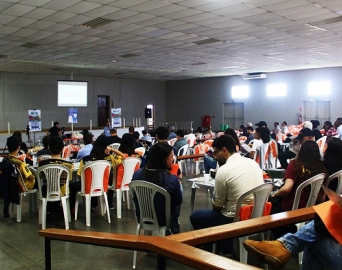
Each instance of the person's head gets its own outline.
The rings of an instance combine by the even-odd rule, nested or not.
[[[328,161],[327,160],[340,163],[342,162],[342,140],[339,138],[332,137],[327,140],[327,147],[324,153],[324,160]]]
[[[116,136],[117,134],[117,130],[113,128],[109,130],[111,131],[110,132],[111,136]]]
[[[315,141],[315,137],[314,133],[311,129],[307,128],[303,128],[302,131],[301,129],[298,135],[294,140],[294,141],[298,141],[302,144],[306,141],[308,140]]]
[[[14,153],[19,151],[20,145],[21,143],[20,139],[16,136],[12,135],[11,137],[7,138],[7,146],[9,153]]]
[[[55,121],[53,125],[56,127],[58,127],[59,123],[60,122]]]
[[[17,137],[18,138],[19,138],[21,144],[22,140],[22,135],[20,131],[15,131],[13,134],[13,136]]]
[[[123,134],[121,142],[119,149],[119,151],[123,152],[124,153],[129,155],[133,155],[135,152],[135,145],[134,147],[135,140],[133,134],[128,133],[124,133],[126,134]]]
[[[232,136],[232,137],[235,141],[237,147],[237,151],[241,150],[240,149],[240,142],[234,129],[230,128],[227,128],[224,133],[224,134]]]
[[[134,134],[133,133],[135,129],[134,128],[134,126],[130,126],[128,130],[130,134]]]
[[[342,124],[342,118],[337,118],[334,124],[334,127],[337,128]]]
[[[305,121],[303,124],[303,128],[308,128],[312,130],[313,128],[313,124],[309,121]]]
[[[156,134],[156,138],[159,142],[162,141],[166,141],[168,138],[170,131],[169,133],[169,129],[167,129],[167,128],[163,126],[159,126],[156,130],[155,132]]]
[[[50,139],[52,137],[48,136],[44,136],[42,140],[42,141],[44,148],[48,148],[49,147]]]
[[[140,133],[138,131],[134,131],[133,134],[133,136],[135,140],[139,140],[140,136]]]
[[[147,131],[145,130],[142,131],[143,136],[146,136],[147,135]]]
[[[207,131],[211,131],[212,127],[211,129],[211,126],[208,126],[207,129]]]
[[[237,152],[236,147],[236,143],[232,136],[228,135],[223,135],[213,140],[212,148],[214,149],[213,156],[218,162],[220,166],[226,163],[227,159],[233,154]]]
[[[107,137],[104,135],[99,135],[96,140],[93,144],[93,148],[91,152],[91,154],[95,159],[99,160],[103,159],[106,155],[107,143]]]
[[[198,133],[203,133],[202,127],[198,127],[196,131]]]
[[[83,136],[87,134],[89,134],[89,133],[88,129],[83,129],[82,132]]]
[[[323,127],[325,130],[329,130],[332,126],[333,127],[332,123],[329,121],[325,121]]]
[[[91,144],[92,142],[92,135],[88,134],[87,134],[83,136],[83,140],[85,145]]]
[[[255,126],[262,127],[266,127],[267,129],[267,123],[264,121],[260,121],[254,125],[257,125]]]
[[[245,127],[242,123],[240,126],[240,129],[245,129]]]
[[[110,125],[110,121],[107,121],[106,126],[109,127]]]
[[[178,139],[183,138],[184,138],[184,134],[183,130],[177,130],[176,133]]]
[[[154,145],[153,145],[151,149],[150,157],[147,163],[147,168],[151,169],[155,169],[166,170],[171,168],[173,155],[173,150],[171,146],[169,144],[165,143],[158,143]]]
[[[279,122],[274,122],[274,127],[275,127],[279,126]]]
[[[258,127],[259,128],[256,128],[255,133],[255,137],[256,139],[260,139],[264,142],[262,143],[268,143],[270,140],[270,130],[267,128],[262,127]]]
[[[175,130],[175,126],[171,125],[170,127],[169,125],[169,131],[171,132],[175,132],[176,128]]]
[[[49,148],[50,152],[54,155],[59,155],[63,150],[64,146],[63,139],[61,137],[57,136],[52,136],[51,138],[50,136]]]
[[[302,144],[298,153],[298,155],[297,159],[300,161],[304,161],[305,160],[307,162],[311,160],[313,161],[316,160],[321,160],[321,158],[318,144],[314,141],[313,141],[308,140],[303,143]]]
[[[317,120],[313,120],[309,121],[312,123],[312,129],[317,129],[317,128],[320,124],[321,123]]]
[[[252,126],[248,126],[247,128],[247,132],[248,134],[252,134],[254,131],[253,127]]]
[[[285,121],[283,121],[282,124],[283,127],[287,126],[287,122]]]

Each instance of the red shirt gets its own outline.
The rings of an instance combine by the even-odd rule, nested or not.
[[[295,180],[296,179],[295,174],[296,160],[293,160],[288,166],[286,170],[284,178],[285,180],[289,178],[295,181],[291,191],[290,194],[284,197],[283,198],[281,205],[283,211],[291,211],[293,205],[296,192],[297,189],[299,185],[311,177],[310,175],[304,177],[300,179]],[[302,191],[298,208],[305,208],[310,194],[310,186],[309,186]]]

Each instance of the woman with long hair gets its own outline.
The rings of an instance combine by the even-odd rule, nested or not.
[[[324,159],[323,163],[329,174],[330,175],[340,170],[342,170],[342,140],[338,138],[332,137],[331,138],[327,140],[327,147],[324,153]],[[329,187],[330,189],[335,191],[337,187],[337,178],[336,178],[329,183]]]
[[[251,141],[253,142],[253,143],[250,154],[250,158],[252,158],[253,160],[257,148],[261,146],[265,143],[268,143],[270,140],[270,130],[266,127],[260,127],[256,128],[254,136],[255,139]]]
[[[284,177],[285,180],[283,186],[270,197],[269,201],[272,201],[272,207],[271,214],[287,211],[291,211],[292,209],[297,188],[301,184],[305,181],[314,176],[321,173],[325,173],[327,179],[328,173],[322,162],[318,145],[316,142],[308,140],[302,144],[297,156],[294,160],[291,161],[286,170]],[[302,190],[298,208],[305,208],[310,195],[310,186]],[[276,238],[281,236],[288,232],[294,232],[295,226],[285,226],[287,227],[282,227],[272,230]]]
[[[144,180],[157,185],[165,189],[170,194],[171,200],[171,229],[172,233],[179,233],[179,228],[178,219],[180,212],[180,205],[182,202],[182,191],[180,182],[176,175],[171,174],[170,171],[173,159],[173,149],[168,143],[158,143],[152,146],[150,157],[146,166],[134,173],[132,181],[137,180]],[[164,199],[158,196],[155,203],[157,218],[158,216],[158,221],[161,226],[165,225],[165,215],[164,211],[165,207],[165,203]],[[136,208],[136,215],[139,216],[139,210],[136,199],[133,198]]]

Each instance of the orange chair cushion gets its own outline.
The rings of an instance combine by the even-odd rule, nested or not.
[[[250,219],[251,213],[252,215],[253,205],[246,205],[241,207],[239,213],[240,221],[246,220]],[[264,209],[263,216],[271,215],[270,214],[272,206],[271,202],[266,202]]]
[[[121,188],[122,180],[123,180],[124,168],[123,164],[119,164],[117,167],[116,172],[116,189],[120,189]],[[138,163],[135,168],[134,171],[136,171],[140,168],[140,164]]]
[[[92,177],[93,179],[92,170],[89,168],[88,168],[84,171],[85,179],[85,188],[84,190],[85,194],[90,194],[92,183]],[[110,169],[108,168],[107,168],[104,173],[103,180],[103,184],[104,192],[107,192],[108,188],[108,185],[110,173]]]

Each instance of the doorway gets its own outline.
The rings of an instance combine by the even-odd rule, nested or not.
[[[303,101],[303,119],[304,121],[317,120],[321,123],[321,128],[325,121],[330,121],[331,117],[330,113],[331,111],[331,101],[323,101],[314,100],[310,101]]]
[[[244,103],[224,103],[223,106],[223,117],[224,123],[222,124],[228,124],[230,128],[235,129],[239,129],[240,125],[244,123]]]
[[[109,96],[98,95],[97,98],[97,102],[98,120],[98,126],[106,126],[107,120],[110,119],[109,97]]]

